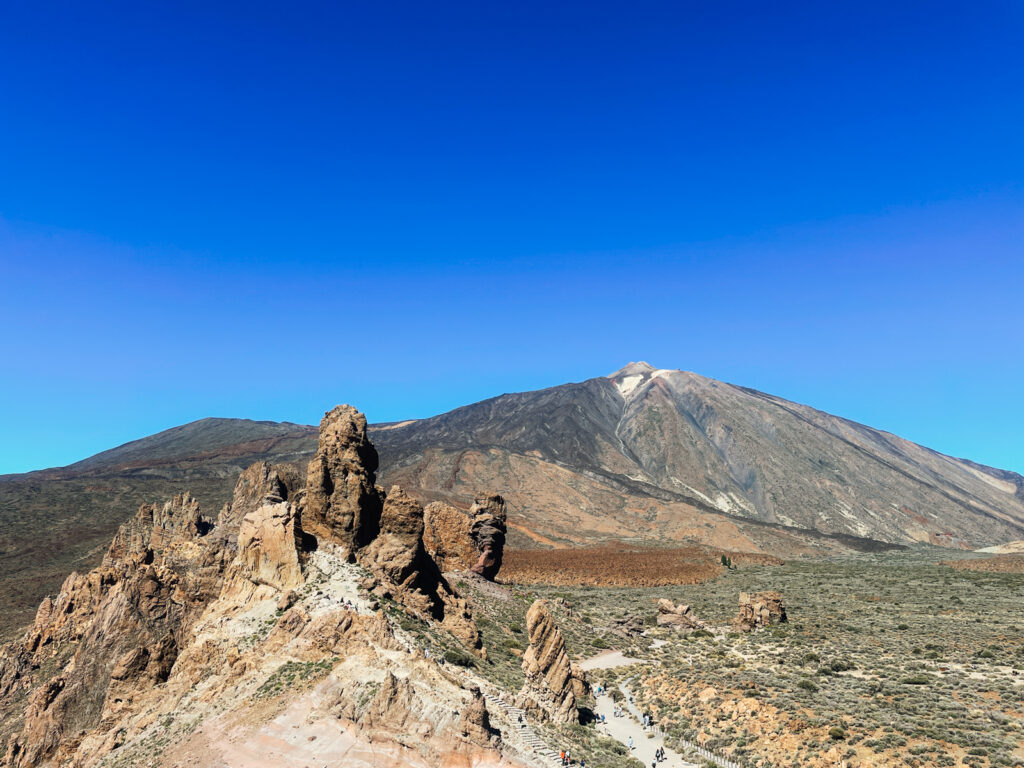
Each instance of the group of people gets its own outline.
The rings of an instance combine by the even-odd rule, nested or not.
[[[562,766],[568,766],[572,764],[572,760],[571,755],[569,750],[561,750],[559,755]],[[580,768],[585,768],[586,764],[584,759],[581,758],[579,762]]]
[[[655,751],[655,759],[652,763],[652,768],[658,763],[666,759],[665,751],[663,747],[658,747]]]

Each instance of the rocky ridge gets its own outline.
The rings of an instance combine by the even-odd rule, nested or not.
[[[468,602],[449,585],[423,546],[424,509],[396,486],[386,493],[375,485],[376,456],[366,434],[364,417],[343,405],[324,416],[318,452],[310,464],[304,490],[295,471],[261,462],[242,472],[232,498],[214,522],[204,517],[197,502],[185,493],[162,505],[145,505],[119,529],[101,565],[87,574],[71,574],[56,597],[44,599],[28,632],[0,652],[0,722],[8,744],[2,761],[6,767],[124,765],[301,765],[310,760],[347,760],[366,765],[508,765],[479,688],[426,657],[394,627],[378,604],[387,600],[455,637],[471,651],[482,652]],[[300,725],[301,742],[288,724]]]

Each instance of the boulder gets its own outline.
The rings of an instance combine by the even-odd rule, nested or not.
[[[774,591],[764,591],[752,594],[740,593],[739,600],[739,614],[731,621],[734,628],[743,632],[748,632],[774,624],[787,621],[787,616],[781,593]]]
[[[659,599],[657,605],[658,611],[657,622],[658,626],[664,626],[687,631],[707,626],[696,617],[689,605],[675,605],[668,599]]]
[[[579,723],[577,698],[587,694],[588,688],[583,671],[572,664],[566,651],[564,640],[550,612],[547,600],[536,600],[527,612],[526,623],[529,645],[523,656],[522,666],[526,680],[517,699],[517,705],[545,719],[558,723]]]

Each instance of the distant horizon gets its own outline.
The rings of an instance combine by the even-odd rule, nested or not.
[[[18,76],[0,79],[0,286],[0,473],[64,465],[135,438],[214,413],[315,424],[324,403],[350,400],[377,422],[426,417],[495,395],[584,379],[636,358],[668,363],[875,426],[943,453],[1024,473],[1024,98],[1024,4],[993,0],[972,3],[869,2],[855,5],[647,3],[375,4],[134,4],[51,6],[44,2],[11,6],[0,29],[0,66]]]

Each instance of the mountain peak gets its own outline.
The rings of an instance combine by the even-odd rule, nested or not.
[[[643,360],[638,362],[631,362],[622,368],[611,374],[606,378],[613,379],[633,375],[643,375],[650,374],[658,369]]]

